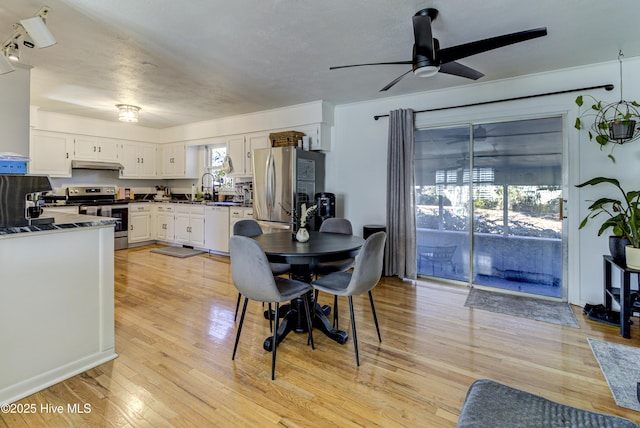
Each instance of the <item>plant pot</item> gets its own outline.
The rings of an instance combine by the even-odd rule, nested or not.
[[[615,122],[610,122],[609,127],[609,131],[610,137],[614,140],[628,140],[632,138],[634,134],[636,121],[632,120],[617,123]]]
[[[609,246],[610,254],[615,261],[620,262],[625,262],[626,258],[625,253],[626,253],[625,248],[626,246],[630,245],[630,242],[627,238],[618,236],[609,236]]]
[[[299,242],[303,243],[308,241],[309,239],[309,234],[306,228],[302,227],[297,231],[296,236],[296,240]]]
[[[633,269],[640,270],[640,248],[635,248],[629,244],[626,248],[626,267]]]

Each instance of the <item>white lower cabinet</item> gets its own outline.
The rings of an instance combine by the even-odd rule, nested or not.
[[[155,212],[155,219],[154,223],[155,227],[155,239],[159,240],[172,242],[175,238],[175,204],[163,203],[158,204],[154,204]]]
[[[152,222],[151,211],[152,203],[131,203],[128,208],[129,212],[128,220],[129,220],[128,240],[129,244],[143,242],[152,240],[151,231]]]
[[[205,238],[205,205],[177,204],[175,216],[175,241],[181,243],[204,248]]]
[[[233,236],[233,228],[236,222],[243,219],[253,219],[253,209],[250,207],[231,207],[229,217],[229,236]]]
[[[205,209],[205,246],[208,250],[217,252],[228,253],[229,251],[229,207],[223,206],[207,206]]]

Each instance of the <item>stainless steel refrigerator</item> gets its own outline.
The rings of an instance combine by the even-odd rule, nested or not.
[[[314,204],[315,193],[324,191],[325,169],[325,155],[319,152],[305,151],[292,147],[275,147],[271,148],[254,150],[253,155],[253,216],[259,223],[265,233],[288,230],[294,232],[299,222],[300,206],[305,202],[308,208]],[[312,231],[314,227],[313,215],[309,220]]]

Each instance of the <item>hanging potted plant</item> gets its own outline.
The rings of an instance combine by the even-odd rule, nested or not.
[[[599,144],[601,149],[611,143],[611,150],[608,156],[615,163],[615,158],[612,153],[616,144],[623,144],[640,138],[640,128],[636,128],[636,124],[640,119],[640,104],[635,101],[625,101],[622,96],[622,52],[620,51],[618,59],[620,64],[620,101],[606,104],[602,101],[598,100],[591,96],[586,96],[594,100],[591,105],[581,116],[577,117],[575,122],[574,127],[579,130],[587,128],[590,141],[594,140]],[[581,95],[576,98],[575,102],[578,107],[582,107],[585,102],[585,97]],[[594,116],[593,122],[589,125],[584,123],[585,116]]]
[[[579,229],[585,228],[589,220],[604,214],[606,218],[599,228],[598,236],[611,228],[616,238],[625,239],[629,242],[624,248],[624,257],[620,254],[614,254],[615,250],[612,246],[612,238],[610,238],[610,249],[612,257],[617,261],[625,260],[628,267],[635,269],[640,269],[640,191],[632,191],[626,192],[621,186],[617,179],[602,177],[597,177],[575,186],[579,188],[590,185],[596,185],[607,183],[617,188],[622,195],[621,199],[606,197],[601,198],[593,202],[588,208],[590,212],[580,223]],[[620,242],[616,246],[621,247]]]

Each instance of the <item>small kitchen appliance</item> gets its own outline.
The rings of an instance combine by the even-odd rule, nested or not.
[[[53,218],[38,218],[40,213],[40,193],[52,190],[52,185],[48,176],[44,175],[4,174],[0,174],[0,228],[4,228],[26,226],[34,224],[42,224],[53,223]],[[36,216],[36,207],[38,207],[38,215]],[[34,210],[29,210],[32,206]]]

